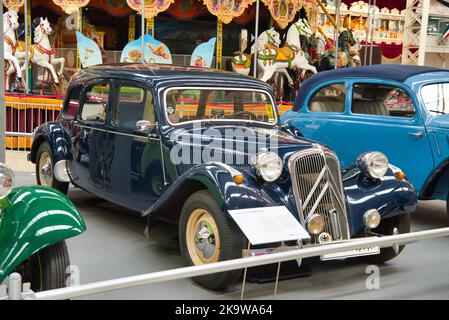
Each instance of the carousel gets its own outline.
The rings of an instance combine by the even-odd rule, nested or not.
[[[405,5],[400,1],[371,0],[367,3],[362,1],[332,0],[163,0],[157,1],[125,0],[121,1],[97,0],[4,0],[3,28],[7,125],[7,148],[30,149],[32,131],[42,123],[53,120],[58,116],[70,77],[79,70],[96,64],[117,62],[158,63],[220,69],[255,77],[269,83],[275,91],[281,113],[288,110],[304,79],[324,70],[399,60],[401,55],[404,27]]]

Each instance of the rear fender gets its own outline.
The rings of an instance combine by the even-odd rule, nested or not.
[[[71,143],[70,137],[65,129],[57,122],[49,122],[44,124],[35,131],[34,137],[30,155],[30,160],[32,163],[36,163],[37,153],[40,146],[43,142],[48,142],[52,152],[53,159],[53,163],[55,164],[62,160],[72,160],[73,158]]]
[[[83,233],[86,229],[85,224],[78,210],[70,200],[58,191],[50,188],[34,186],[36,187],[19,187],[14,189],[7,198],[3,200],[2,211],[0,217],[0,283],[4,280],[6,276],[12,272],[24,261],[35,253],[48,246]]]

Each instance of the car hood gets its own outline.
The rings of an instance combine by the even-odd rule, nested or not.
[[[218,125],[201,125],[203,126],[175,128],[170,132],[168,141],[172,143],[176,152],[183,150],[184,155],[190,150],[189,156],[192,158],[194,153],[201,152],[201,163],[207,162],[208,154],[218,162],[220,157],[219,152],[223,153],[223,162],[232,165],[247,165],[250,161],[251,154],[269,151],[275,152],[286,162],[288,156],[295,152],[313,147],[318,147],[317,143],[302,137],[295,136],[281,129],[246,126]],[[245,159],[243,163],[234,157],[239,155],[243,155]],[[234,156],[233,161],[230,161],[230,155]]]

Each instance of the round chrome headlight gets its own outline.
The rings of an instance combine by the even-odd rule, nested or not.
[[[14,182],[14,174],[12,170],[7,166],[3,164],[0,164],[0,199],[6,198],[13,188]]]
[[[378,227],[381,221],[381,217],[379,212],[375,209],[371,209],[367,211],[366,211],[363,216],[363,219],[365,226],[371,229],[374,229]]]
[[[379,152],[368,152],[359,156],[357,160],[356,164],[363,174],[368,177],[374,179],[379,179],[383,177],[386,173],[388,169],[389,165],[387,157],[383,153]]]
[[[311,234],[317,235],[321,233],[324,229],[325,223],[324,217],[318,214],[314,214],[308,218],[307,219],[306,223],[307,229]]]
[[[282,160],[276,153],[272,152],[265,152],[254,155],[251,160],[253,168],[256,172],[256,174],[260,175],[264,180],[268,182],[272,182],[278,179],[282,172],[283,168],[283,164]]]

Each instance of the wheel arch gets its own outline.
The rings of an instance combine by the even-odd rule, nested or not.
[[[449,188],[449,181],[446,179],[449,179],[449,157],[442,162],[440,164],[432,173],[427,179],[422,188],[419,195],[419,199],[424,200],[429,200],[434,198],[435,193],[439,192],[439,191],[443,192],[447,195]]]
[[[33,141],[30,154],[30,160],[32,163],[36,163],[38,150],[42,143],[47,142],[49,145],[52,152],[52,159],[54,164],[61,160],[72,160],[73,158],[72,150],[71,145],[71,141],[69,136],[65,129],[57,122],[49,122],[51,123],[46,123],[37,129]]]
[[[14,189],[10,194],[6,200],[8,203],[3,210],[2,217],[0,224],[0,242],[2,246],[0,249],[0,282],[24,261],[37,252],[51,245],[83,233],[87,228],[78,210],[70,200],[59,192],[53,189],[44,187],[35,186],[33,187],[19,187]]]
[[[144,215],[153,218],[158,218],[170,223],[178,225],[182,208],[189,197],[194,193],[201,190],[209,190],[205,184],[195,179],[189,179],[180,184],[175,192],[171,192],[170,196],[168,197],[156,207],[147,211]]]

